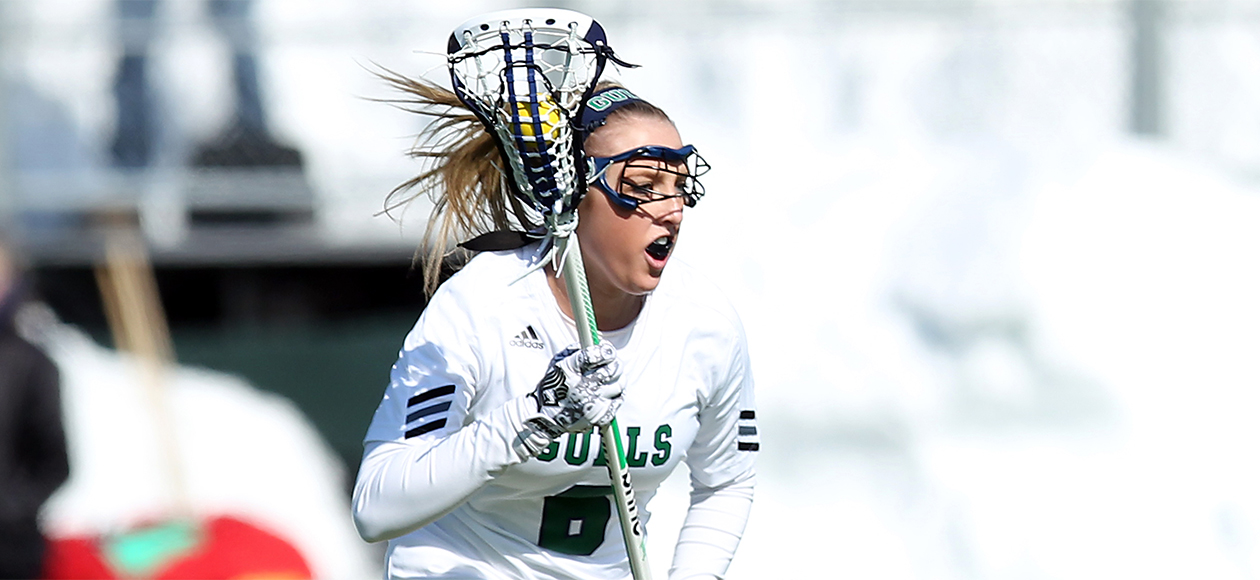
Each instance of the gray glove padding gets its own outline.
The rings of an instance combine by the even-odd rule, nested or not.
[[[622,371],[615,348],[606,342],[583,349],[573,345],[556,354],[543,378],[531,395],[547,419],[536,421],[538,427],[552,438],[566,432],[584,432],[594,425],[601,426],[611,422],[622,402],[622,388],[617,383]]]

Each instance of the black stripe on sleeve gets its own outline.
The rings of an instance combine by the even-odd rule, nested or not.
[[[405,435],[406,438],[411,438],[417,436],[422,435],[442,427],[446,424],[446,419],[442,418],[407,431]],[[744,444],[740,443],[741,449]]]
[[[411,397],[408,401],[407,406],[410,407],[441,396],[453,394],[456,389],[455,385],[448,385],[439,387]]]
[[[751,410],[744,410],[740,412],[739,419],[755,419],[755,411]]]
[[[759,451],[759,443],[752,443],[738,442],[738,451]]]
[[[451,401],[445,401],[447,402],[438,403],[413,412],[407,415],[406,422],[409,423],[418,419],[438,412],[442,412],[448,410],[451,405]]]
[[[757,431],[756,427],[748,427],[742,426],[738,428],[738,435],[743,436],[749,436],[756,435]]]

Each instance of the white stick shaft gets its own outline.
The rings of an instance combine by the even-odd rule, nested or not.
[[[642,524],[638,512],[628,467],[619,437],[619,428],[615,419],[608,425],[602,426],[599,430],[614,494],[614,502],[616,506],[632,574],[634,580],[652,580],[647,560],[646,542]],[[567,253],[563,273],[582,348],[598,344],[597,328],[577,235],[569,235]]]

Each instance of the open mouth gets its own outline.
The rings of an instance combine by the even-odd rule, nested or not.
[[[646,251],[649,255],[658,260],[665,260],[668,256],[674,244],[674,240],[669,236],[661,236],[648,245]]]

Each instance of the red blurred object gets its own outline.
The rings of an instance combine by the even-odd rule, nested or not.
[[[198,523],[164,522],[139,528],[117,536],[57,538],[50,540],[44,576],[51,580],[110,579],[118,578],[150,578],[168,580],[193,579],[253,580],[270,579],[310,579],[312,574],[302,555],[288,542],[247,522],[231,517],[218,517]]]
[[[68,538],[49,538],[44,566],[44,577],[51,579],[84,579],[88,578],[105,579],[117,578],[100,552],[95,539],[87,537],[72,537]]]

